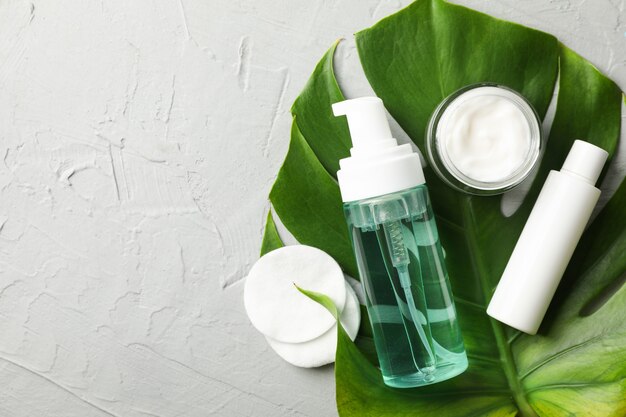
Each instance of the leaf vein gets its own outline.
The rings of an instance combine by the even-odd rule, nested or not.
[[[568,354],[598,340],[603,338],[604,335],[599,335],[592,338],[582,342],[560,351],[553,355],[545,359],[534,366],[520,376],[520,381],[524,380],[527,377],[543,366]]]
[[[533,392],[548,390],[553,389],[571,389],[592,387],[596,386],[597,387],[626,381],[626,377],[613,381],[599,382],[577,383],[563,383],[546,385],[533,388],[528,390],[527,393],[529,394]]]

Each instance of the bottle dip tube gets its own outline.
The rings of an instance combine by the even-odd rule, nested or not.
[[[333,104],[333,111],[336,116],[346,115],[353,143],[350,157],[340,161],[340,169],[337,174],[350,235],[361,279],[366,295],[366,305],[371,322],[376,349],[384,381],[389,386],[401,388],[417,387],[446,380],[463,372],[468,364],[437,229],[419,157],[408,144],[401,145],[392,137],[382,100],[375,97],[364,97]]]

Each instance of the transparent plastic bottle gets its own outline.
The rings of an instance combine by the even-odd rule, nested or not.
[[[407,145],[398,146],[390,133],[382,101],[376,98],[361,98],[338,103],[333,106],[336,115],[347,115],[354,146],[351,158],[342,159],[338,178],[344,202],[344,209],[361,279],[366,295],[366,305],[371,322],[376,349],[384,381],[389,386],[401,388],[415,387],[443,381],[464,372],[468,364],[437,229],[418,155]]]

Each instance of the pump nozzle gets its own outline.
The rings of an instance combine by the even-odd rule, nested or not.
[[[373,147],[379,148],[398,145],[394,138],[393,140],[382,99],[376,97],[363,97],[339,102],[332,105],[334,115],[339,116],[346,115],[354,149]]]
[[[342,159],[339,163],[341,168],[337,173],[337,177],[344,202],[360,200],[365,198],[378,196],[415,187],[425,182],[419,157],[408,144],[399,145],[392,136],[382,100],[377,97],[363,97],[339,102],[332,105],[333,111],[336,116],[346,116],[352,140],[351,157]]]

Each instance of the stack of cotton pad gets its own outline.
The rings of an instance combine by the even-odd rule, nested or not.
[[[306,245],[294,245],[280,248],[268,253],[256,262],[248,275],[244,291],[244,304],[250,320],[256,329],[263,333],[272,349],[285,360],[294,365],[302,367],[315,367],[334,362],[337,339],[337,321],[327,309],[300,292],[296,287],[326,295],[333,301],[340,313],[340,322],[352,340],[356,337],[360,323],[360,312],[359,303],[354,291],[347,283],[339,266],[334,259],[321,250]]]

